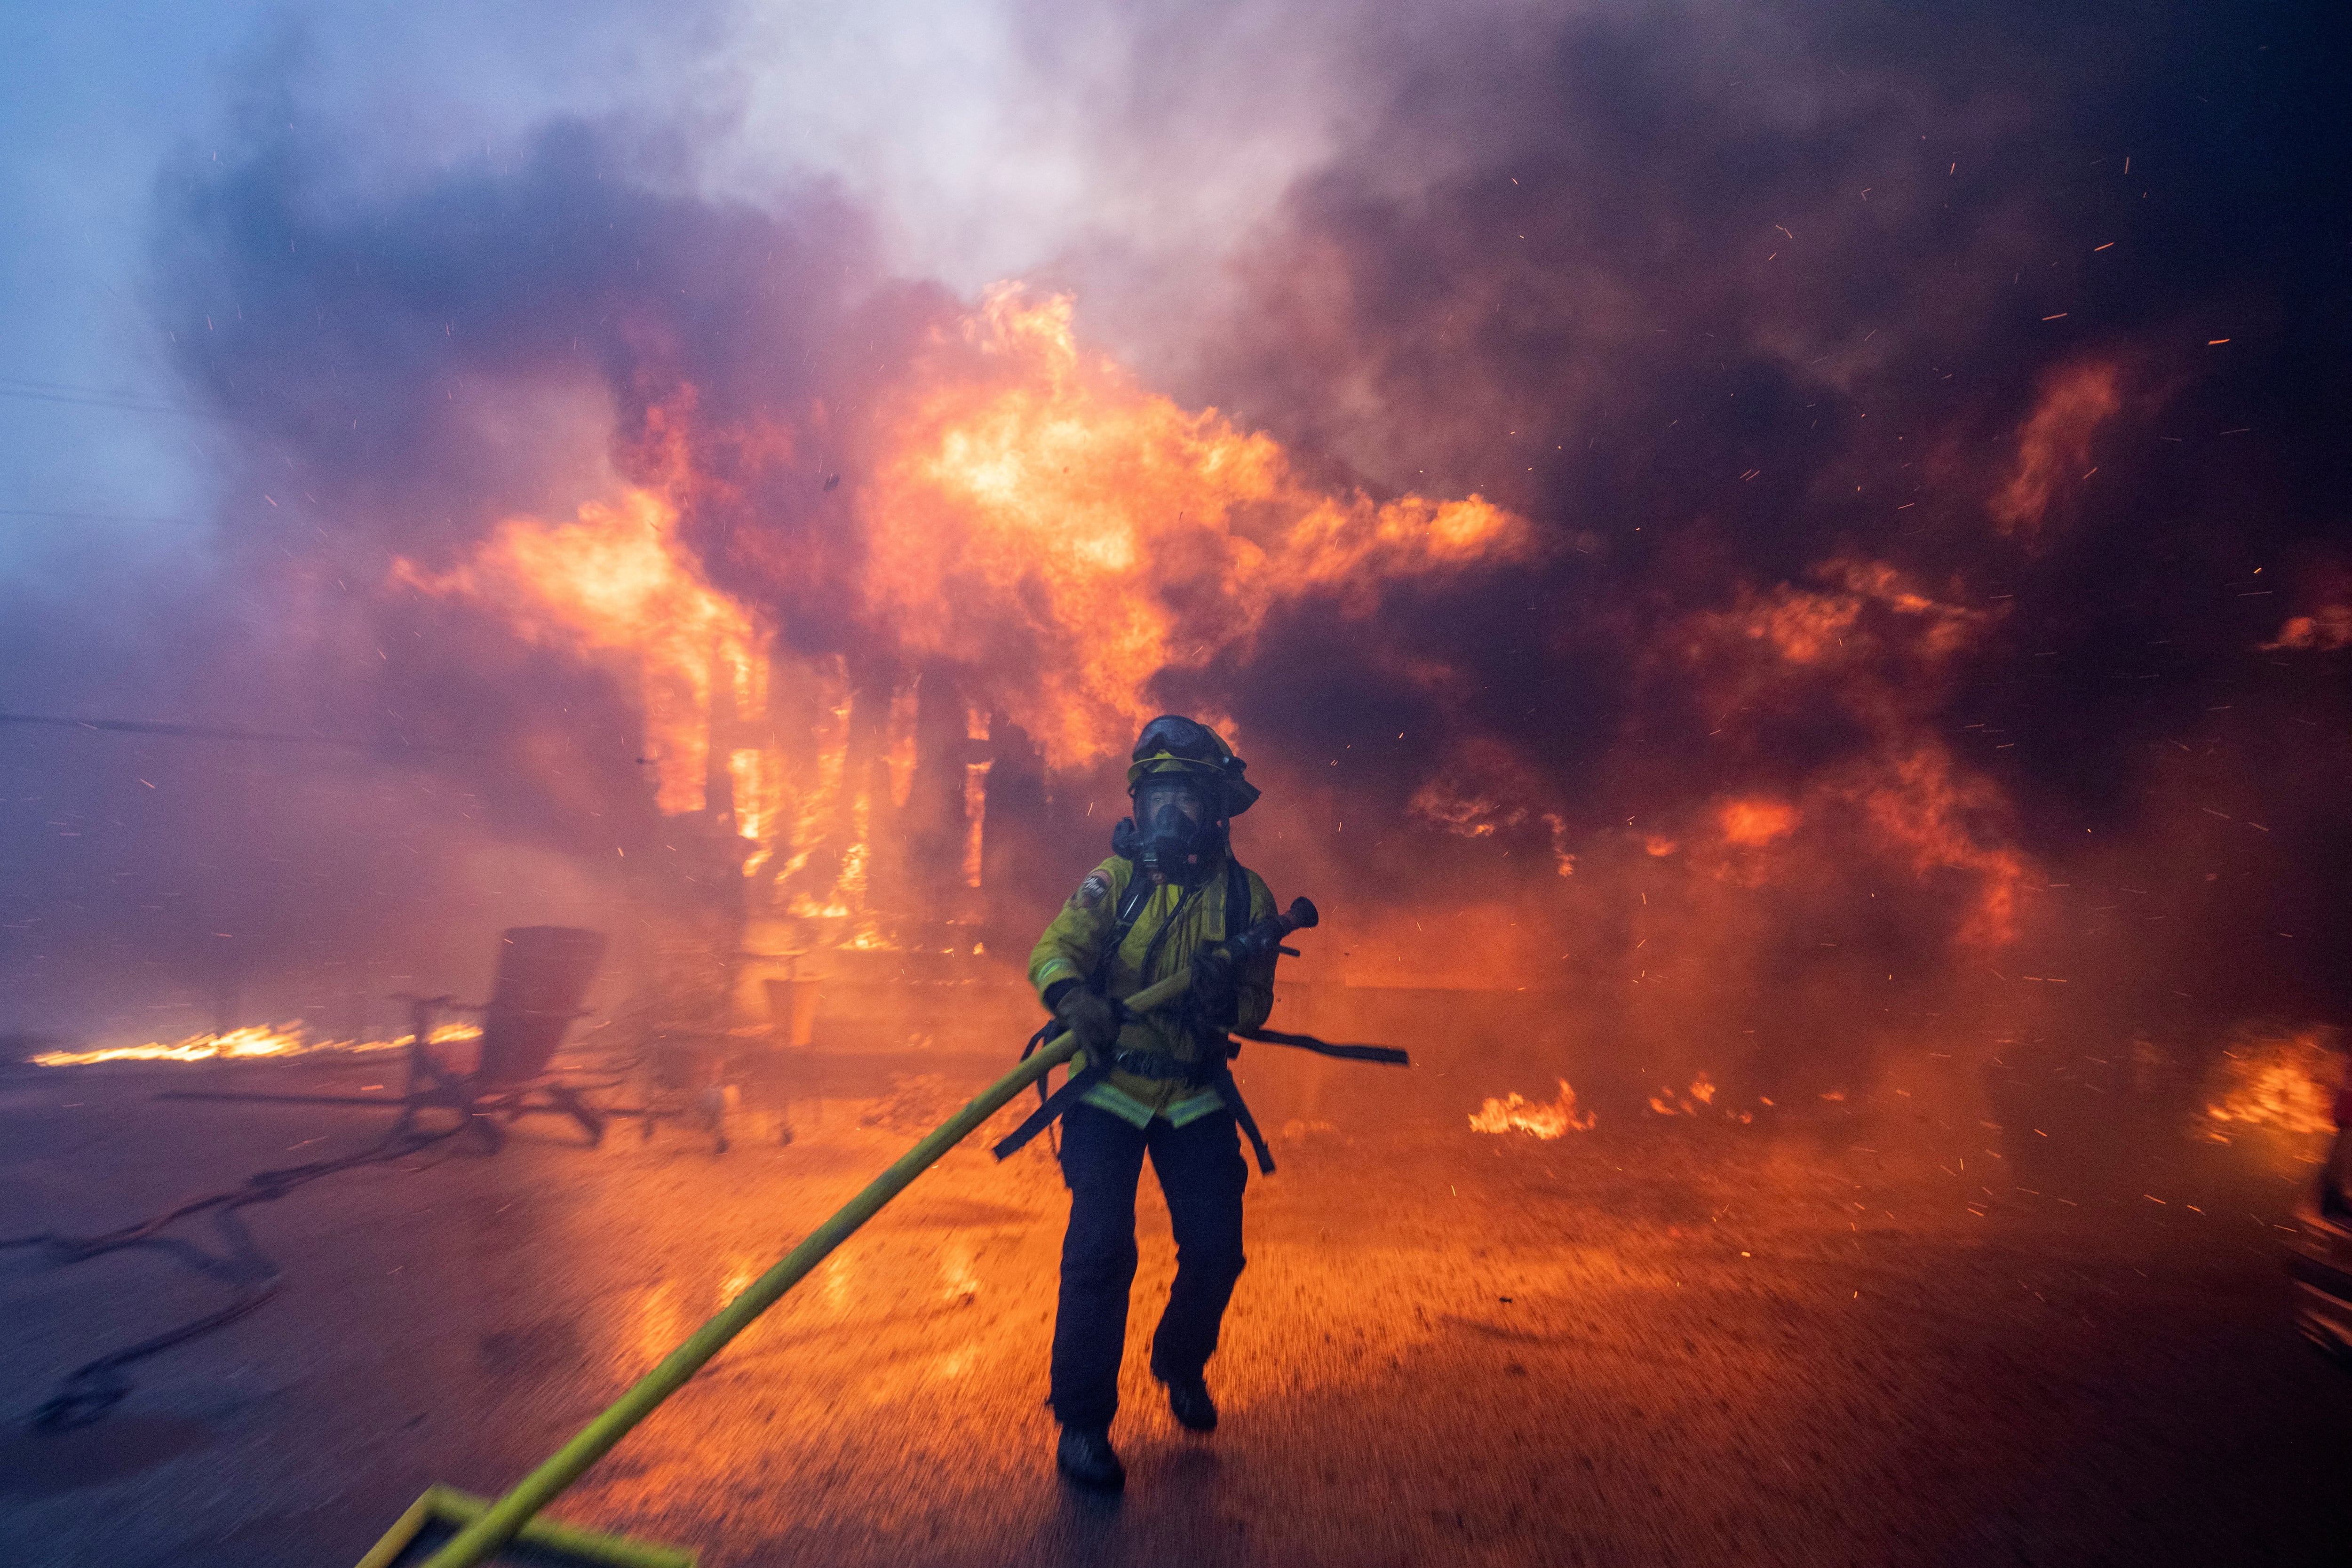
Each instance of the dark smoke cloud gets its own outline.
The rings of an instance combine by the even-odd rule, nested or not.
[[[2345,41],[2339,17],[2319,8],[1654,8],[1571,16],[1508,52],[1478,37],[1402,69],[1386,121],[1295,192],[1242,262],[1250,291],[1186,374],[1186,390],[1392,489],[1478,489],[1535,517],[1564,547],[1508,595],[1402,605],[1370,627],[1303,615],[1245,688],[1244,720],[1322,750],[1408,729],[1420,762],[1500,737],[1538,796],[1502,836],[1539,862],[1537,807],[1563,815],[1588,850],[1627,823],[1680,833],[1696,801],[1825,777],[1885,741],[1841,667],[1745,715],[1677,649],[1699,622],[1779,592],[1824,592],[1846,561],[1889,563],[1921,591],[1986,621],[1952,670],[1904,673],[1900,641],[1880,642],[1908,716],[2006,797],[1975,815],[2084,898],[2033,924],[2000,967],[2079,977],[2125,1030],[2200,1010],[2340,1012],[2352,996],[2329,933],[2344,928],[2346,701],[2314,601],[2344,553],[2346,277],[2346,133],[2326,84]],[[1880,944],[1898,970],[1941,948],[1965,906],[1865,863],[1814,898],[1759,890],[1796,920],[1764,946],[1822,951],[1860,921],[1927,929]],[[2028,473],[2036,408],[2085,374],[2110,377],[2116,408],[2073,450],[2063,416],[2043,422],[2046,476]],[[1452,672],[1442,693],[1368,687],[1360,673],[1410,656]],[[2048,489],[2031,529],[2004,523],[2000,497]],[[1374,797],[1402,809],[1418,776],[1400,764]],[[2312,627],[2265,650],[2298,604]]]

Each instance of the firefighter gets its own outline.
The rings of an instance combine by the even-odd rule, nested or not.
[[[1141,731],[1127,776],[1134,813],[1113,832],[1113,854],[1085,878],[1033,950],[1028,974],[1045,1004],[1084,1045],[1073,1074],[1095,1079],[1061,1119],[1060,1164],[1072,1198],[1051,1360],[1052,1404],[1060,1425],[1056,1465],[1073,1482],[1096,1490],[1121,1488],[1125,1470],[1110,1441],[1136,1255],[1134,1205],[1141,1164],[1148,1152],[1168,1205],[1178,1251],[1177,1274],[1151,1344],[1150,1366],[1179,1424],[1197,1433],[1214,1429],[1218,1414],[1203,1376],[1244,1259],[1242,1215],[1246,1172],[1236,1127],[1265,1149],[1229,1075],[1226,1031],[1262,1026],[1271,1008],[1274,953],[1237,964],[1213,945],[1276,912],[1266,883],[1232,858],[1229,822],[1259,798],[1239,758],[1208,726],[1174,715],[1156,719]],[[1193,983],[1179,1008],[1127,1016],[1118,1000],[1190,968]]]

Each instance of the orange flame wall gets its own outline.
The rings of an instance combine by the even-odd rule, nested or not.
[[[880,462],[854,496],[862,551],[854,615],[881,636],[898,668],[952,682],[966,705],[966,748],[990,752],[991,711],[1034,745],[1048,771],[1071,774],[1123,753],[1170,673],[1246,658],[1269,612],[1306,595],[1326,595],[1353,616],[1373,612],[1384,583],[1527,560],[1536,547],[1526,520],[1478,499],[1390,500],[1320,489],[1297,476],[1277,443],[1143,390],[1112,362],[1081,352],[1068,297],[1033,298],[1008,285],[928,345],[877,416]],[[437,574],[403,558],[392,573],[397,587],[465,601],[529,639],[605,666],[639,698],[660,811],[726,816],[744,840],[745,873],[762,877],[794,917],[856,921],[869,910],[877,816],[906,812],[917,769],[918,676],[883,674],[871,765],[853,766],[846,672],[838,660],[772,655],[772,630],[760,624],[760,571],[790,571],[792,556],[758,546],[738,553],[730,587],[720,589],[680,531],[681,509],[712,506],[712,485],[692,467],[698,447],[753,447],[735,433],[697,430],[690,389],[655,407],[640,453],[644,481],[565,521],[509,518],[467,560]],[[990,754],[961,764],[957,874],[967,889],[982,885]],[[790,737],[769,729],[769,683],[817,694]],[[797,443],[770,430],[763,449],[789,461]],[[853,923],[852,946],[881,942],[877,927]],[[1239,738],[1228,714],[1201,710]]]
[[[1270,614],[1317,596],[1348,617],[1374,614],[1392,584],[1530,561],[1539,548],[1527,520],[1479,499],[1373,500],[1306,482],[1276,441],[1151,393],[1078,341],[1068,297],[1034,297],[1008,285],[933,334],[881,402],[875,471],[853,490],[861,548],[854,612],[908,669],[933,667],[965,695],[966,740],[987,750],[989,710],[1035,745],[1048,772],[1076,775],[1120,752],[1171,674],[1213,677],[1224,661],[1248,659]],[[682,510],[722,504],[694,454],[717,447],[791,461],[799,439],[765,425],[754,435],[698,427],[690,387],[653,406],[635,448],[642,481],[562,522],[511,517],[470,558],[437,574],[403,558],[392,574],[400,588],[463,600],[530,640],[605,666],[639,698],[657,807],[668,815],[718,813],[743,841],[742,864],[796,918],[850,921],[840,940],[868,946],[877,816],[905,811],[915,771],[916,680],[889,677],[866,762],[852,767],[848,674],[837,659],[772,656],[759,587],[793,558],[760,545],[733,552],[730,585],[720,588],[681,528]],[[1958,943],[1996,950],[2016,937],[2016,887],[2030,868],[2004,836],[2000,792],[1957,762],[1930,722],[1948,695],[1950,670],[2003,613],[1938,598],[1887,563],[1843,556],[1815,569],[1810,585],[1743,586],[1727,607],[1685,616],[1651,655],[1654,678],[1720,711],[1716,749],[1727,772],[1716,797],[1670,799],[1643,825],[1643,851],[1704,881],[1752,889],[1855,854],[1924,884],[1958,872],[1968,888],[1953,926]],[[1404,803],[1428,827],[1477,840],[1536,828],[1556,877],[1574,877],[1580,846],[1539,771],[1501,738],[1471,736]],[[1832,765],[1759,789],[1738,783],[1743,765],[1775,773],[1762,724],[1774,714],[1827,701],[1866,738]],[[2001,516],[2055,443],[2081,437],[2114,407],[2114,375],[2093,366],[2058,383],[2027,428],[2020,472],[1991,503]],[[1324,843],[1318,805],[1278,796],[1252,826],[1275,829],[1253,852],[1323,884],[1360,880],[1361,868]],[[1526,934],[1442,960],[1439,978],[1507,984],[1560,920],[1556,899]],[[963,762],[953,803],[956,880],[980,886],[990,760]],[[1424,973],[1435,949],[1388,919],[1352,967],[1357,975]],[[807,695],[783,720],[775,729],[769,684]],[[1673,967],[1628,954],[1634,984]],[[1296,773],[1271,735],[1260,762]]]

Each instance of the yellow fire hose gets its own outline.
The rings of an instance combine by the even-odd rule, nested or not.
[[[715,1355],[936,1161],[1053,1068],[1066,1063],[1080,1049],[1076,1039],[1064,1031],[919,1142],[509,1492],[488,1505],[444,1488],[433,1488],[361,1562],[357,1568],[390,1568],[432,1517],[466,1520],[458,1532],[423,1564],[423,1568],[474,1568],[526,1531],[532,1543],[554,1546],[625,1568],[691,1568],[692,1553],[546,1522],[534,1523],[535,1516]],[[1122,1000],[1130,1014],[1152,1011],[1180,1000],[1192,984],[1189,972],[1179,973]]]

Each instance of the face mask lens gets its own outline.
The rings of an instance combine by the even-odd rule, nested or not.
[[[1188,787],[1166,785],[1149,785],[1139,792],[1137,802],[1139,824],[1148,827],[1158,824],[1163,809],[1171,807],[1182,817],[1196,824],[1203,820],[1205,814],[1204,804],[1196,791]]]

